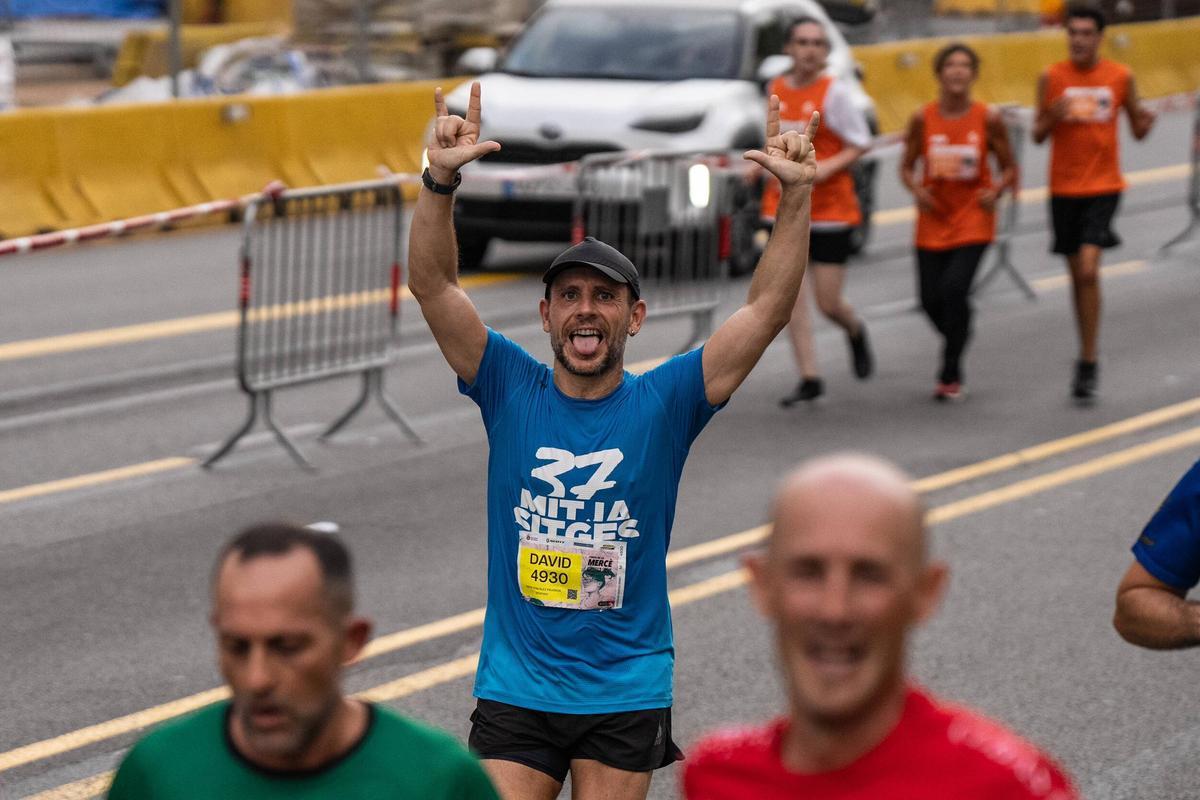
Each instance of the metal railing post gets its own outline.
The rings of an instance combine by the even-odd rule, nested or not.
[[[1161,247],[1159,252],[1164,255],[1168,254],[1175,246],[1191,239],[1200,227],[1200,92],[1193,96],[1194,114],[1191,147],[1191,172],[1187,203],[1189,211],[1189,221],[1184,229]]]
[[[995,256],[990,267],[977,280],[971,290],[971,294],[978,294],[1001,272],[1006,273],[1029,300],[1036,300],[1037,293],[1017,268],[1012,258],[1013,242],[1018,224],[1020,201],[1019,184],[1010,191],[1004,205],[994,249]],[[1026,131],[1015,108],[1002,109],[1009,136],[1009,143],[1019,181],[1023,172]]]

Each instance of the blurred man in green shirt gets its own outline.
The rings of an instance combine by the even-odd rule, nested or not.
[[[346,697],[341,680],[344,667],[356,658],[371,636],[371,622],[355,613],[350,554],[336,537],[277,522],[251,528],[231,540],[219,555],[213,579],[212,625],[217,638],[219,665],[233,697],[155,730],[135,745],[119,767],[109,794],[110,800],[195,800],[336,798],[345,800],[498,800],[494,790],[478,762],[453,737],[402,717],[388,708]]]

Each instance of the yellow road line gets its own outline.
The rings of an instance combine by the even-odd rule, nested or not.
[[[24,800],[90,800],[97,797],[106,792],[111,783],[114,773],[109,771],[33,795],[27,796]]]
[[[475,652],[471,654],[360,692],[356,696],[364,700],[375,702],[385,702],[395,700],[453,680],[471,675],[476,669],[479,653]]]
[[[1046,442],[915,481],[914,488],[921,493],[930,492],[1040,461],[1078,449],[1165,424],[1200,412],[1200,397],[1198,397],[1079,433]]]
[[[1127,173],[1125,177],[1129,185],[1142,185],[1186,178],[1190,175],[1190,164],[1185,163]],[[913,221],[917,218],[915,206],[907,206],[898,208],[876,211],[871,215],[872,223],[879,225],[887,225]],[[1043,186],[1020,190],[1019,201],[1024,204],[1043,202],[1048,198],[1048,188]]]
[[[484,608],[478,608],[473,610],[439,620],[375,638],[363,650],[358,659],[360,661],[382,654],[405,648],[411,645],[447,636],[481,626],[484,619]],[[3,756],[0,754],[0,771],[3,771]]]
[[[1078,449],[1171,422],[1200,412],[1200,397],[1120,421],[914,481],[915,491],[927,493],[1037,462]],[[107,739],[145,728],[212,702],[221,689],[214,689],[1,753],[0,772],[53,757]],[[482,626],[484,609],[478,608],[460,614],[379,637],[370,643],[359,661]],[[670,552],[666,560],[667,569],[672,569],[754,545],[765,537],[769,527],[762,526]],[[49,485],[40,484],[0,494],[17,493]],[[111,470],[97,475],[116,474],[123,470]],[[123,468],[131,472],[147,465]],[[93,476],[82,476],[68,481],[81,481]],[[97,485],[95,480],[81,485]]]
[[[933,525],[987,509],[1060,486],[1082,480],[1164,454],[1200,443],[1200,426],[1143,444],[1138,445],[1043,475],[1017,482],[1001,488],[932,509],[927,518],[929,524]]]
[[[183,457],[172,457],[113,469],[6,490],[0,492],[0,505],[82,488],[87,488],[114,482],[156,474],[191,466],[196,463],[195,459]],[[4,763],[0,755],[0,764]]]
[[[1125,175],[1127,185],[1139,185],[1185,178],[1189,177],[1191,173],[1191,168],[1190,164],[1185,163],[1131,172]]]
[[[152,725],[167,719],[188,713],[228,697],[230,693],[226,687],[218,687],[148,709],[83,728],[61,736],[15,749],[0,755],[0,771],[47,758]]]
[[[57,354],[235,328],[239,324],[240,316],[238,311],[226,311],[179,318],[12,342],[0,344],[0,362]],[[283,319],[388,302],[391,290],[377,290],[322,298],[261,308],[251,314],[256,321]],[[508,273],[466,276],[460,281],[465,288],[473,288],[516,280],[520,275]],[[401,287],[401,298],[410,298],[407,287]]]
[[[997,489],[931,509],[925,518],[930,526],[979,512],[1200,443],[1200,426],[1152,441]],[[468,676],[476,668],[478,656],[476,652],[358,693],[357,697],[378,702],[391,701]],[[669,593],[673,609],[738,588],[747,582],[747,574],[739,568],[679,588]],[[106,773],[37,795],[35,800],[89,800],[106,790],[111,773]],[[79,794],[81,786],[89,787],[91,794]]]
[[[736,588],[744,584],[747,579],[745,572],[739,568],[695,583],[684,586],[669,592],[670,604],[674,609]]]
[[[765,537],[769,529],[766,524],[740,533],[729,535],[707,542],[668,553],[666,564],[668,569],[677,568],[693,562],[732,552],[757,543]]]
[[[1149,264],[1146,260],[1138,259],[1100,267],[1100,273],[1106,277],[1118,277],[1142,273],[1149,268]],[[1031,281],[1032,286],[1039,290],[1050,290],[1064,287],[1069,284],[1069,276],[1064,272],[1063,274],[1050,276]]]

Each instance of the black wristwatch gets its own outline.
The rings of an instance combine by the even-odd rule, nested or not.
[[[460,172],[456,173],[453,182],[449,184],[441,184],[435,181],[427,167],[426,167],[421,176],[424,186],[431,191],[438,194],[447,195],[452,195],[462,182],[462,177]]]

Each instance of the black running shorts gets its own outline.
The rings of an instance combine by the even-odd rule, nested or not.
[[[472,726],[468,741],[469,746],[480,758],[513,761],[543,772],[560,782],[564,781],[573,758],[594,760],[614,768],[634,772],[649,772],[682,759],[683,755],[671,738],[671,708],[599,714],[568,714],[536,711],[480,698],[471,717]]]
[[[1075,255],[1084,243],[1106,249],[1120,245],[1120,238],[1111,230],[1111,223],[1119,205],[1120,193],[1085,197],[1051,196],[1050,207],[1054,233],[1053,254]]]
[[[811,230],[810,238],[809,261],[813,262],[843,266],[848,259],[851,251],[851,228],[830,230]]]

